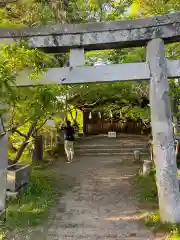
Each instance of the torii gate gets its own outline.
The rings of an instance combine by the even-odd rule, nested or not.
[[[43,78],[39,80],[38,84],[61,84],[63,79],[63,84],[72,84],[79,83],[84,84],[92,82],[105,82],[135,80],[150,80],[150,92],[151,120],[154,146],[156,154],[155,160],[157,175],[157,180],[160,212],[162,220],[173,222],[180,222],[180,197],[177,173],[177,169],[174,146],[173,133],[170,104],[168,94],[168,78],[173,78],[180,77],[180,60],[166,60],[164,43],[168,43],[180,41],[180,12],[167,15],[143,19],[83,24],[50,26],[37,29],[36,28],[26,29],[0,29],[0,41],[12,42],[21,39],[27,39],[28,43],[31,48],[38,48],[51,53],[64,52],[70,51],[70,67],[62,68],[53,68],[48,71]],[[135,47],[138,46],[146,46],[146,57],[147,61],[143,63],[120,64],[90,67],[84,66],[84,51],[93,50],[99,50],[113,48]],[[0,209],[2,212],[5,206],[6,182],[6,176],[8,161],[7,153],[9,144],[6,136],[0,139]],[[22,73],[17,79],[17,85],[26,86],[35,84],[27,77],[27,73]]]

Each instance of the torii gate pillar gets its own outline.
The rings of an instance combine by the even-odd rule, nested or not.
[[[5,135],[0,137],[0,220],[1,218],[1,214],[3,214],[5,207],[6,192],[7,178],[8,157],[8,136],[6,133]],[[5,132],[4,131],[3,122],[2,122],[0,118],[0,134]],[[1,106],[0,104],[0,109],[6,110],[7,108],[7,106],[3,104]],[[2,116],[4,120],[6,120],[8,119],[8,115],[5,114]]]
[[[159,203],[160,213],[162,221],[174,222],[175,223],[180,222],[179,208],[180,204],[180,196],[179,189],[177,172],[177,168],[174,145],[173,132],[171,111],[170,104],[170,100],[168,94],[168,82],[166,61],[164,41],[161,39],[154,39],[149,42],[147,46],[147,62],[149,66],[150,72],[150,96],[151,116],[151,120],[153,139],[153,147],[155,151],[156,176],[159,199]]]

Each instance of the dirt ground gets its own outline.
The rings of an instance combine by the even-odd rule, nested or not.
[[[137,193],[137,187],[135,184],[135,175],[139,166],[135,164],[129,159],[124,160],[117,156],[115,157],[96,157],[78,157],[75,162],[71,164],[67,164],[62,161],[58,164],[59,171],[58,172],[59,175],[64,174],[64,181],[70,181],[71,187],[58,199],[56,207],[50,211],[49,217],[48,221],[41,226],[29,230],[15,235],[11,240],[19,240],[23,239],[38,240],[123,240],[162,240],[166,238],[154,236],[144,225],[142,219],[147,213],[148,215],[147,209],[143,209],[138,202]]]

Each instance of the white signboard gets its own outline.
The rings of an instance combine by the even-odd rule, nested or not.
[[[116,138],[116,132],[108,132],[108,138]]]

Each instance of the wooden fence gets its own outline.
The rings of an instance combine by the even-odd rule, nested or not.
[[[150,132],[150,127],[146,127],[141,121],[113,121],[113,122],[106,120],[102,121],[99,121],[95,123],[90,123],[92,122],[86,123],[85,129],[85,133],[88,135],[102,134],[106,134],[110,131],[115,131],[118,133],[137,134],[149,134]]]
[[[54,146],[55,147],[57,143],[57,140],[58,134],[56,130],[53,130],[43,133],[43,142],[44,148],[49,148]]]

